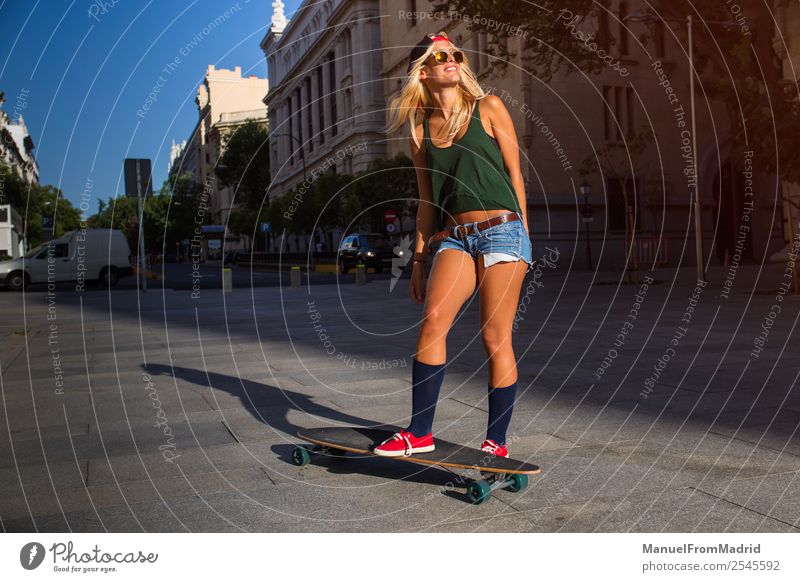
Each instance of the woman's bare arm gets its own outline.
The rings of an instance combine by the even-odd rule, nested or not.
[[[417,213],[417,227],[415,247],[415,253],[429,255],[428,240],[435,230],[436,210],[433,205],[431,177],[425,152],[415,144],[413,139],[409,138],[411,158],[415,168],[419,193],[419,205]],[[420,123],[415,129],[420,145],[423,141],[423,128]]]

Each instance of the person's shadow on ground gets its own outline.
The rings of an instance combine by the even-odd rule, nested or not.
[[[150,363],[142,366],[149,375],[174,377],[207,389],[222,391],[239,399],[242,407],[268,427],[293,436],[303,427],[293,424],[288,417],[289,411],[296,410],[319,419],[318,423],[321,427],[326,419],[331,424],[397,431],[399,427],[385,425],[380,422],[355,416],[320,403],[311,396],[271,385],[238,377],[179,366]],[[468,485],[469,480],[437,467],[429,467],[408,462],[400,462],[371,455],[360,455],[348,453],[346,458],[331,454],[315,454],[315,463],[324,466],[329,472],[339,474],[362,473],[376,474],[391,480],[405,480],[438,486],[442,494],[453,497],[452,487],[463,483]],[[291,463],[291,454],[297,444],[283,443],[270,446],[273,452],[287,463]],[[216,408],[220,408],[212,391],[212,398],[205,399]]]

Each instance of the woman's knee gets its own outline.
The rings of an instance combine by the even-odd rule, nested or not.
[[[482,331],[482,342],[488,353],[491,354],[499,351],[511,349],[512,345],[511,340],[511,333],[505,330],[486,326]]]
[[[426,310],[424,320],[422,326],[422,333],[441,335],[446,335],[449,330],[453,318],[448,310],[437,307],[433,307]]]

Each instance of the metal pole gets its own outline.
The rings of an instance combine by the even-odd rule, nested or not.
[[[592,260],[591,253],[590,230],[589,216],[584,216],[583,219],[584,219],[586,234],[586,258],[589,272],[593,270]],[[584,194],[585,201],[584,208],[588,210],[588,194]]]
[[[699,198],[700,194],[699,189],[699,176],[697,160],[696,120],[695,105],[694,75],[693,42],[692,16],[687,14],[688,45],[689,53],[690,93],[692,136],[692,152],[694,176],[695,181],[693,206],[695,222],[696,254],[697,268],[697,280],[700,282],[705,282],[705,275],[703,254],[702,223],[701,207]]]
[[[798,205],[793,202],[787,193],[787,189],[784,184],[782,188],[782,193],[787,211],[788,223],[788,237],[787,256],[792,253],[795,237],[795,227],[793,209]],[[800,294],[800,279],[798,276],[799,261],[796,260],[793,264],[792,275],[793,285],[796,294]]]
[[[146,292],[147,288],[145,272],[144,241],[143,216],[143,208],[141,186],[141,162],[137,158],[136,163],[137,181],[137,208],[139,216],[139,252],[140,274],[140,283],[142,291]]]

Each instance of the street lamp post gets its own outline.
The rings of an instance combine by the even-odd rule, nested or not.
[[[703,255],[702,226],[702,220],[699,185],[699,175],[697,157],[696,125],[694,79],[695,75],[693,49],[693,20],[691,15],[686,16],[689,70],[690,108],[692,132],[692,161],[694,174],[693,205],[697,270],[697,280],[705,283],[705,267]],[[683,22],[679,18],[662,18],[653,13],[651,9],[643,9],[635,12],[623,18],[624,22],[666,21]],[[704,20],[704,24],[715,24],[730,27],[732,23],[726,22]]]
[[[590,230],[590,223],[592,219],[589,206],[588,197],[591,192],[591,185],[584,179],[579,188],[584,197],[584,210],[582,220],[585,224],[586,244],[586,254],[587,270],[591,271],[593,270],[591,249]]]

